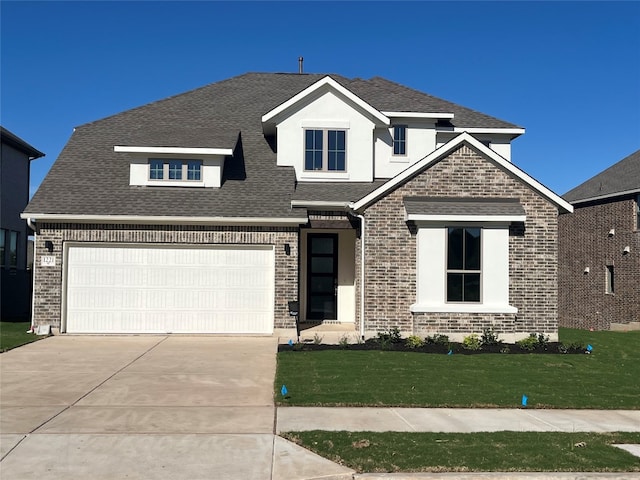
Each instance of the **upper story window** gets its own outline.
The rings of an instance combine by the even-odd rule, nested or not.
[[[393,127],[393,155],[406,155],[406,135],[407,125],[398,125]]]
[[[481,228],[477,227],[449,227],[447,234],[447,279],[446,296],[447,302],[480,302],[481,296]]]
[[[636,229],[639,230],[640,230],[640,196],[639,194],[636,198]]]
[[[185,181],[200,181],[202,177],[202,160],[159,159],[149,159],[149,180],[156,180]]]
[[[304,167],[306,171],[340,171],[342,172],[346,170],[346,130],[316,129],[307,129],[305,132],[305,162]]]

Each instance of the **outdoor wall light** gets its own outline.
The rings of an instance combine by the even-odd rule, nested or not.
[[[51,241],[45,241],[45,247],[48,252],[51,253],[53,252],[53,242]]]
[[[291,253],[291,248],[289,243],[285,243],[284,246],[284,250],[286,255],[289,256]]]

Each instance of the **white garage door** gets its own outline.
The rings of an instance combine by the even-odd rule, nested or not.
[[[74,333],[273,333],[274,281],[274,252],[272,246],[215,246],[210,247],[131,245],[93,245],[72,245],[67,248],[66,273],[66,332]]]

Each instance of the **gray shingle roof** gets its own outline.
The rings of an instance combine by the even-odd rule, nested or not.
[[[517,199],[509,198],[461,198],[457,197],[453,198],[445,197],[405,197],[403,200],[407,214],[430,215],[472,215],[495,216],[518,216],[525,215],[525,211],[523,207]]]
[[[566,193],[563,198],[572,203],[593,199],[611,197],[620,194],[635,192],[640,192],[640,149],[585,182]]]
[[[209,85],[80,126],[75,131],[24,212],[35,214],[239,217],[299,217],[299,211],[293,211],[290,206],[291,197],[307,200],[311,193],[321,200],[349,199],[378,185],[328,185],[323,188],[301,185],[294,195],[295,177],[293,167],[276,167],[276,152],[262,132],[261,116],[325,76],[321,74],[284,74],[250,73]],[[222,188],[186,188],[129,186],[129,155],[112,151],[115,145],[232,148],[237,145],[234,157],[226,160]],[[513,125],[377,77],[370,80],[349,79],[336,75],[330,76],[379,110],[408,111],[451,112],[455,114],[453,123],[457,126],[513,127]]]
[[[386,182],[386,180],[377,180],[373,182],[341,183],[335,182],[327,183],[311,182],[298,184],[291,200],[302,201],[344,202],[350,202],[358,200],[377,188]]]

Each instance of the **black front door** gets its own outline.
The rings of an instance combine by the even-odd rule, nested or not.
[[[338,234],[309,234],[307,248],[307,318],[315,320],[337,320],[337,278],[338,256]]]

